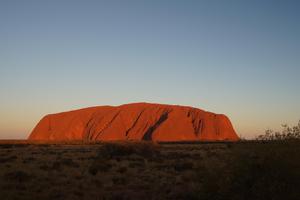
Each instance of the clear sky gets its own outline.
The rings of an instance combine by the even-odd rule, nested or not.
[[[35,125],[45,114],[98,105],[117,105],[134,102],[151,102],[188,105],[219,113],[225,113],[230,117],[238,133],[244,137],[251,138],[269,128],[278,129],[282,123],[296,124],[300,118],[300,1],[228,0],[200,0],[196,1],[188,0],[148,0],[122,0],[118,1],[112,0],[103,1],[89,0],[58,0],[44,1],[0,0],[0,139],[19,138],[26,138]]]

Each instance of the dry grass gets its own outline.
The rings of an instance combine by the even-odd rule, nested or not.
[[[1,199],[146,199],[252,199],[300,199],[300,193],[298,189],[300,184],[300,145],[299,141],[289,142],[274,142],[216,143],[159,144],[147,143],[94,143],[90,144],[77,142],[44,143],[40,142],[28,143],[24,141],[1,141],[0,146],[0,189]]]

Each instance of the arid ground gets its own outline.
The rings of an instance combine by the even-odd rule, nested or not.
[[[170,143],[164,144],[142,143],[102,143],[84,144],[79,142],[50,144],[40,143],[28,143],[24,141],[0,141],[0,199],[119,199],[246,199],[300,199],[300,141],[219,143]]]

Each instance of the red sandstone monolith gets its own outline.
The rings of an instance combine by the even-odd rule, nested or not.
[[[49,140],[53,141],[66,140],[107,141],[118,140],[141,140],[164,141],[221,141],[225,140],[232,141],[237,141],[239,139],[229,119],[225,115],[208,112],[195,108],[183,106],[142,103],[134,103],[115,107],[111,106],[101,106],[54,114],[47,115],[40,121],[29,136],[28,140]]]

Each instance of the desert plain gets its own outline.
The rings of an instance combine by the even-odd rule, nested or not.
[[[2,140],[0,144],[0,199],[145,199],[262,199],[300,199],[300,144],[299,140],[291,141],[266,141],[214,142],[183,142],[179,143],[127,142],[95,142],[85,143],[81,141],[55,142]]]

